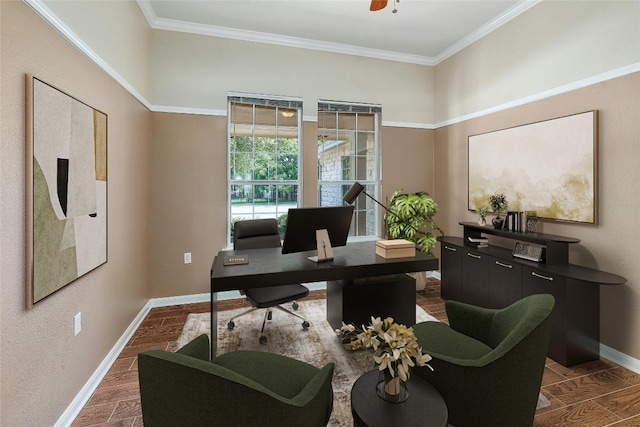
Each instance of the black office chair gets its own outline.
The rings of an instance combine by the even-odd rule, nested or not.
[[[303,320],[302,327],[306,330],[309,326],[309,322],[301,316],[281,306],[281,304],[293,301],[292,308],[298,310],[298,304],[294,301],[309,295],[309,289],[299,284],[246,289],[241,291],[252,305],[252,308],[230,319],[227,326],[231,331],[235,326],[234,320],[259,309],[267,308],[263,322],[259,342],[264,345],[268,340],[264,333],[266,321],[272,319],[272,309],[276,308],[284,312],[297,317]],[[280,247],[281,243],[277,222],[274,218],[238,221],[234,225],[234,250],[254,249]]]

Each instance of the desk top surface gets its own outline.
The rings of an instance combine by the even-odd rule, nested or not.
[[[299,283],[359,278],[411,272],[437,270],[439,265],[438,260],[433,255],[417,252],[415,257],[388,259],[375,255],[375,241],[352,243],[345,246],[333,248],[334,259],[328,262],[316,263],[307,258],[314,255],[316,251],[287,254],[281,254],[281,248],[221,251],[215,259],[211,268],[211,288],[212,292]],[[249,264],[223,266],[224,258],[229,255],[248,255]]]

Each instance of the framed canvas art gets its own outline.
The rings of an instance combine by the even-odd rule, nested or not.
[[[78,100],[28,73],[26,79],[26,150],[27,188],[26,195],[27,265],[26,306],[29,308],[75,280],[107,262],[107,115]]]
[[[468,210],[475,210],[477,206],[488,205],[489,196],[498,193],[505,193],[509,211],[535,211],[540,219],[597,224],[598,118],[597,109],[586,112],[468,137],[469,168],[468,173]]]

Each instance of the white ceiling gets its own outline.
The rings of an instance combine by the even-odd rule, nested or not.
[[[536,4],[540,0],[402,0],[397,5],[397,13],[393,13],[393,0],[382,11],[369,12],[370,0],[211,0],[205,1],[183,0],[137,0],[152,28],[189,32],[227,38],[253,41],[343,53],[429,65],[435,65]]]

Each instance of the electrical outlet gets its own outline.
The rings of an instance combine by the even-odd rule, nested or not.
[[[78,312],[74,317],[74,336],[76,336],[80,333],[82,328],[81,323],[81,312]]]
[[[184,254],[184,263],[186,264],[190,264],[191,262],[191,253],[189,252],[185,253]]]

